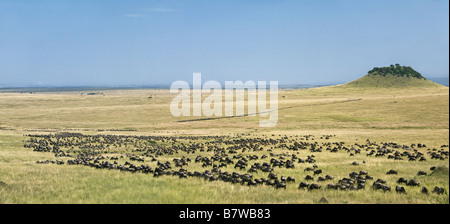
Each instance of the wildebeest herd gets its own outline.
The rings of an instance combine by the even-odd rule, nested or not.
[[[381,178],[375,178],[368,172],[364,170],[350,172],[340,179],[336,178],[317,165],[316,157],[317,153],[346,153],[350,157],[364,153],[368,160],[372,157],[384,157],[391,160],[401,160],[421,162],[430,160],[448,160],[449,153],[447,145],[443,145],[438,149],[430,149],[424,144],[401,145],[390,142],[376,143],[366,139],[366,144],[353,144],[349,145],[343,142],[332,142],[332,135],[325,135],[318,138],[311,135],[299,136],[271,136],[255,137],[239,135],[233,137],[225,136],[161,136],[85,135],[78,133],[58,133],[45,135],[28,135],[29,139],[25,142],[24,147],[33,149],[33,151],[51,153],[55,156],[55,160],[38,161],[36,163],[66,165],[81,165],[101,169],[117,170],[125,172],[150,174],[154,177],[169,176],[175,176],[181,178],[199,178],[209,181],[221,181],[233,184],[252,186],[270,186],[276,189],[286,189],[286,185],[297,183],[300,190],[312,191],[320,189],[331,190],[360,190],[369,187],[376,191],[388,192],[394,191],[400,194],[408,194],[404,186],[416,186],[421,193],[429,194],[432,187],[431,193],[440,194],[447,194],[446,188],[436,186],[424,186],[416,179],[407,179],[399,177],[394,188]],[[429,171],[417,170],[417,176],[428,175],[437,168],[431,166]],[[385,175],[401,175],[395,169],[388,169]],[[295,170],[295,175],[283,175],[282,171]],[[305,152],[310,155],[299,157],[299,152]],[[361,166],[356,161],[348,165]],[[302,170],[295,169],[301,166],[308,166]]]

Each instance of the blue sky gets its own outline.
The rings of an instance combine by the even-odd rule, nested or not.
[[[203,80],[216,80],[221,82],[231,80],[277,81],[281,84],[312,84],[334,82],[348,82],[364,75],[373,68],[397,63],[410,66],[427,77],[449,77],[449,0],[285,0],[184,0],[174,1],[128,0],[0,0],[0,85],[138,85],[169,84],[177,80],[192,81],[192,72],[201,72]]]

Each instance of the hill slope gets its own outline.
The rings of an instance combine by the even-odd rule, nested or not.
[[[426,79],[418,72],[408,66],[401,66],[398,64],[380,68],[377,67],[369,71],[368,74],[361,78],[348,83],[342,86],[355,87],[373,87],[377,88],[381,87],[388,88],[418,87],[442,87],[442,85],[436,83]]]

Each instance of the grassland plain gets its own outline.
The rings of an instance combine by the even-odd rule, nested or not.
[[[166,90],[107,90],[101,95],[82,95],[80,91],[58,93],[52,92],[30,94],[12,93],[0,93],[0,203],[299,203],[318,203],[323,196],[331,203],[449,203],[449,189],[448,160],[436,160],[427,158],[425,162],[401,160],[390,160],[384,157],[368,157],[363,153],[350,157],[346,152],[330,153],[326,152],[314,153],[319,167],[337,179],[346,178],[351,171],[367,170],[372,176],[385,179],[390,186],[395,187],[397,178],[417,179],[431,190],[435,186],[445,187],[445,193],[441,195],[434,194],[424,195],[418,187],[405,186],[407,195],[390,192],[374,191],[370,187],[357,191],[330,191],[323,188],[315,191],[298,190],[298,184],[307,173],[303,170],[310,164],[296,164],[295,169],[278,168],[277,172],[297,178],[296,184],[288,184],[286,190],[265,186],[251,187],[221,182],[212,182],[194,178],[185,179],[169,176],[154,178],[148,174],[113,171],[80,166],[48,164],[36,164],[40,160],[55,160],[54,154],[37,152],[23,146],[28,139],[25,135],[73,132],[94,135],[100,134],[162,136],[197,136],[218,135],[230,138],[278,138],[311,135],[315,136],[314,141],[343,141],[347,145],[364,144],[368,138],[373,142],[393,142],[406,145],[422,143],[428,146],[418,150],[427,155],[428,150],[449,144],[449,91],[448,87],[434,86],[407,88],[359,88],[346,85],[297,90],[283,90],[279,92],[279,117],[277,126],[273,128],[259,128],[260,117],[241,117],[190,122],[176,122],[193,117],[173,117],[168,106],[175,95]],[[199,164],[189,163],[189,170],[204,170]],[[385,176],[386,172],[393,168],[400,174]],[[190,155],[181,153],[177,157],[195,158],[199,154]],[[299,151],[299,157],[313,154],[307,150]],[[159,160],[171,161],[174,156],[164,155]],[[419,170],[427,171],[430,175],[416,176]],[[284,149],[276,149],[275,153],[292,153]],[[428,169],[433,166],[442,167],[433,173]],[[330,140],[319,139],[324,135],[333,135]],[[268,152],[247,152],[260,156]],[[354,161],[359,161],[359,166],[349,165]],[[235,171],[232,166],[224,169],[230,172]],[[268,176],[264,173],[257,173],[258,177]],[[154,162],[147,162],[151,166],[156,166]],[[270,158],[261,161],[268,162]]]

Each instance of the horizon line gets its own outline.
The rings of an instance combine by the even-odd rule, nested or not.
[[[172,83],[143,84],[36,84],[4,83],[5,84],[0,83],[0,89],[9,89],[32,88],[93,88],[97,89],[104,88],[123,88],[127,89],[138,88],[145,88],[170,89]],[[352,81],[335,81],[331,82],[305,83],[283,84],[278,84],[279,87],[286,88],[313,87],[338,85],[347,83]],[[442,85],[449,86],[449,76],[441,77],[424,77],[427,79],[436,82]],[[225,84],[225,81],[218,83]],[[189,83],[190,85],[193,83]]]

